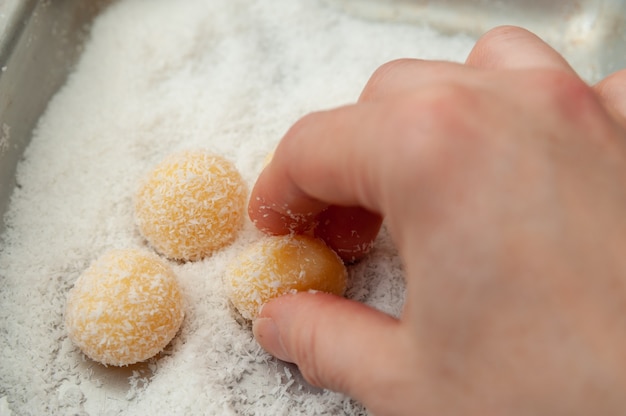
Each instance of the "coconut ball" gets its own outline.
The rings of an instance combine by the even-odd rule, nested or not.
[[[70,339],[88,356],[94,360],[106,365],[121,366],[143,361],[157,354],[170,342],[177,332],[184,318],[183,300],[176,277],[169,265],[156,255],[135,249],[111,250],[92,263],[79,277],[68,295],[65,316],[65,323]]]
[[[305,235],[290,235],[275,237],[266,237],[253,244],[239,255],[230,266],[225,278],[230,300],[244,318],[255,319],[261,306],[273,298],[289,293],[314,290],[343,296],[347,282],[347,270],[338,255],[321,240]]]
[[[200,151],[188,151],[171,155],[155,167],[141,183],[135,196],[134,210],[136,222],[141,233],[156,250],[169,258],[186,261],[191,260],[199,260],[232,241],[243,223],[246,200],[246,187],[240,174],[232,163],[220,156],[199,150]]]

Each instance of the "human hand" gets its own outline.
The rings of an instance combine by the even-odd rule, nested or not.
[[[248,212],[259,227],[273,234],[305,229],[327,207],[322,235],[331,234],[348,213],[356,237],[345,245],[347,257],[359,257],[377,231],[383,215],[405,265],[407,293],[403,312],[399,320],[356,302],[324,294],[303,293],[284,296],[266,304],[253,326],[259,344],[280,359],[296,363],[310,383],[345,393],[364,403],[373,413],[382,415],[513,414],[624,414],[626,407],[626,188],[626,72],[617,73],[593,87],[587,86],[558,54],[533,35],[519,28],[501,27],[486,34],[473,49],[465,65],[404,59],[384,65],[373,75],[356,104],[303,117],[286,135],[253,190]]]

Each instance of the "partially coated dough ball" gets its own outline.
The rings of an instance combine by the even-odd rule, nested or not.
[[[319,239],[303,235],[290,236],[267,237],[253,244],[238,257],[230,266],[226,277],[226,281],[230,300],[245,319],[254,319],[262,305],[270,300],[283,294],[313,290],[339,295],[343,295],[347,282],[347,271],[340,257]]]
[[[106,365],[122,366],[146,360],[161,351],[176,334],[184,318],[183,301],[176,277],[167,263],[154,254],[132,249],[109,251],[92,263],[77,280],[68,295],[65,316],[65,323],[70,339],[88,356],[94,360]]]
[[[205,151],[188,151],[169,156],[150,173],[140,185],[135,197],[135,217],[140,232],[157,251],[171,259],[184,260],[199,260],[232,241],[243,222],[246,199],[246,189],[241,176],[233,164],[224,158]]]

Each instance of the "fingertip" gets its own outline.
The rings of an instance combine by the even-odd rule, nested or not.
[[[270,235],[284,235],[292,233],[302,233],[306,231],[310,225],[314,217],[312,214],[306,215],[301,214],[297,215],[293,213],[288,209],[279,209],[274,205],[265,201],[262,197],[255,197],[248,203],[248,215],[255,226],[260,230]]]
[[[407,73],[413,74],[416,68],[423,65],[431,65],[431,62],[418,59],[406,58],[401,58],[390,61],[378,67],[370,77],[359,97],[358,102],[366,102],[379,100],[381,98],[390,95],[390,89],[392,94],[401,91],[406,91],[407,88],[406,81],[412,81],[412,76],[405,79],[404,74]]]
[[[330,206],[319,215],[317,219],[317,224],[314,230],[315,236],[321,239],[342,258],[343,261],[349,264],[357,261],[363,258],[372,248],[381,226],[382,222],[382,216],[359,207],[350,207]]]
[[[290,357],[283,344],[276,323],[272,318],[266,317],[258,317],[253,323],[252,330],[256,340],[263,348],[265,350],[275,357],[286,362],[293,362],[293,359]]]
[[[294,188],[292,182],[283,178],[279,172],[272,170],[272,161],[260,174],[251,192],[248,204],[248,215],[255,226],[263,232],[273,235],[283,235],[291,233],[302,233],[311,227],[316,216],[327,205],[308,197]]]

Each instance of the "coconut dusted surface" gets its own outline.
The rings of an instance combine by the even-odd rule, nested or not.
[[[231,162],[218,155],[213,154],[205,150],[196,150],[177,153],[168,156],[153,169],[141,182],[134,201],[135,217],[140,232],[156,250],[171,259],[184,260],[199,260],[232,241],[242,225],[246,203],[246,188],[240,174]]]
[[[86,357],[69,339],[63,317],[69,290],[91,263],[109,249],[151,249],[135,225],[133,199],[142,179],[168,155],[190,149],[204,149],[233,162],[249,190],[283,133],[300,117],[309,112],[354,102],[373,71],[387,60],[404,57],[463,61],[473,41],[464,37],[445,37],[425,27],[359,20],[318,1],[271,0],[121,0],[112,4],[97,20],[74,73],[50,103],[19,166],[15,190],[5,220],[7,227],[0,244],[0,413],[19,415],[65,414],[132,415],[358,415],[367,413],[359,404],[342,395],[308,387],[294,367],[281,364],[262,351],[252,337],[249,324],[241,320],[230,305],[223,279],[228,265],[251,244],[263,237],[247,219],[231,242],[196,262],[167,261],[177,277],[185,306],[185,318],[177,335],[156,358],[125,367],[106,367]],[[401,263],[385,227],[365,261],[348,268],[347,296],[396,315],[401,311],[404,294]]]
[[[105,365],[123,366],[143,361],[156,355],[167,345],[177,332],[184,318],[184,307],[176,276],[169,265],[153,254],[135,249],[118,250],[114,249],[105,253],[90,265],[77,280],[68,295],[65,316],[65,325],[70,339],[89,357]]]
[[[255,318],[263,304],[280,295],[303,291],[320,291],[341,296],[345,293],[347,272],[343,262],[335,252],[326,246],[322,240],[304,235],[290,236],[292,235],[262,238],[252,244],[231,262],[225,275],[225,282],[230,300],[243,317],[250,320]]]

